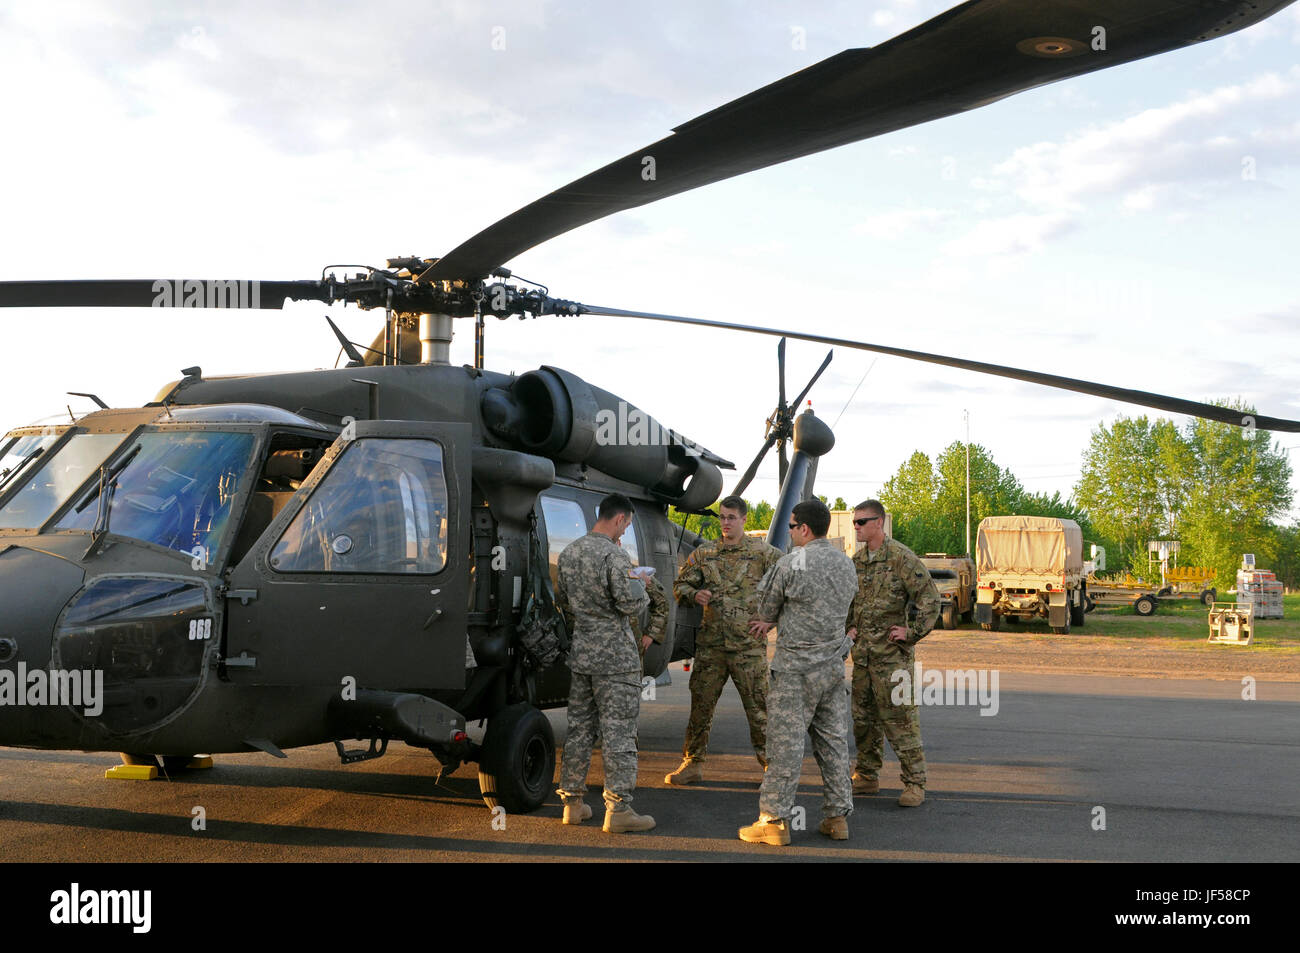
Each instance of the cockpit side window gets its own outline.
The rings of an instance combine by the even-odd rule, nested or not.
[[[270,553],[270,567],[278,573],[437,573],[445,567],[448,535],[448,497],[441,444],[425,439],[364,438],[352,442],[335,462]]]

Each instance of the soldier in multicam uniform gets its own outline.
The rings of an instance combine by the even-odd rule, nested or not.
[[[723,538],[702,544],[688,558],[674,585],[674,596],[681,604],[698,604],[704,607],[702,625],[696,637],[694,664],[690,680],[691,708],[685,735],[682,764],[665,778],[666,784],[689,784],[702,780],[707,744],[715,708],[729,676],[737,689],[748,720],[752,744],[759,763],[765,767],[768,671],[765,637],[755,638],[748,629],[756,607],[758,584],[782,554],[764,541],[745,536],[743,527],[748,505],[738,496],[728,496],[719,503]]]
[[[926,775],[917,708],[910,700],[897,705],[891,697],[898,681],[890,679],[898,669],[914,672],[914,645],[934,627],[942,604],[933,580],[919,558],[906,546],[884,536],[884,508],[877,500],[867,500],[855,507],[854,518],[857,540],[866,544],[852,557],[859,583],[845,626],[853,641],[852,711],[857,754],[853,794],[873,794],[879,791],[878,773],[883,759],[883,738],[887,737],[900,762],[904,789],[897,803],[905,808],[923,804]],[[917,606],[915,621],[907,623],[907,611],[909,601]]]
[[[603,828],[607,832],[647,831],[655,826],[654,818],[637,814],[630,806],[637,773],[636,731],[641,687],[641,662],[630,622],[649,604],[642,584],[631,576],[632,562],[617,542],[632,520],[632,503],[622,494],[611,494],[601,501],[593,531],[564,548],[557,561],[556,605],[572,622],[572,638],[568,663],[572,673],[568,710],[568,733],[562,759],[560,794],[564,802],[563,824],[579,824],[593,814],[584,799],[593,743],[599,729],[604,764],[606,813]]]
[[[791,540],[797,548],[781,558],[760,589],[759,608],[751,629],[764,636],[775,621],[778,631],[769,692],[767,754],[769,763],[760,792],[760,816],[756,823],[740,829],[739,838],[750,843],[790,844],[790,824],[803,758],[805,733],[810,735],[824,785],[823,817],[819,831],[836,840],[848,839],[847,817],[852,811],[848,699],[844,684],[844,664],[850,645],[842,623],[856,590],[856,576],[849,558],[825,538],[831,520],[828,508],[817,499],[796,504],[790,521]]]

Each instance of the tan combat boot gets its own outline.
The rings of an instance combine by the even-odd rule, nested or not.
[[[562,823],[566,825],[577,825],[592,817],[592,807],[580,798],[573,797],[564,799],[564,806]]]
[[[870,795],[879,793],[879,782],[877,777],[870,777],[854,774],[852,779],[853,783],[852,792],[854,796],[861,795]]]
[[[920,785],[912,784],[906,784],[904,790],[898,800],[899,807],[916,807],[921,805],[924,801],[924,790]]]
[[[819,832],[835,840],[847,840],[849,836],[846,816],[827,817],[820,822]]]
[[[656,826],[653,816],[638,814],[629,807],[619,810],[607,809],[602,831],[610,833],[624,833],[649,831]]]
[[[686,785],[699,782],[703,780],[702,768],[700,762],[687,759],[673,772],[665,776],[665,783],[671,785]]]
[[[738,835],[741,840],[750,843],[761,843],[773,846],[786,846],[790,844],[790,833],[788,821],[781,819],[772,819],[761,817],[753,824],[739,829]]]

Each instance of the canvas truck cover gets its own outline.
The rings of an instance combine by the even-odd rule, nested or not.
[[[1023,575],[1044,573],[1057,574],[1082,573],[1082,535],[1078,524],[1068,519],[1031,516],[986,517],[979,525],[977,546],[978,572],[981,577],[990,572]]]

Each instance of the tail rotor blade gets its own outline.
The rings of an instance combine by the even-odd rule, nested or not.
[[[816,382],[832,361],[833,355],[833,349],[827,355],[821,365],[795,400],[793,404],[793,409],[797,412],[804,399]]]
[[[769,437],[733,489],[731,495],[741,496],[755,476],[762,461],[771,448],[776,439],[775,437]]]

